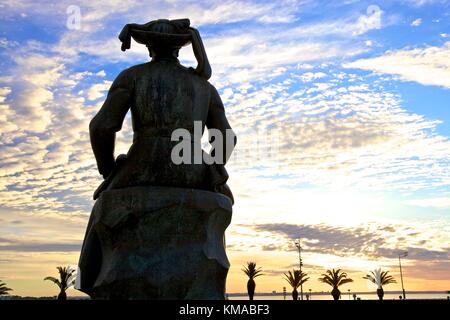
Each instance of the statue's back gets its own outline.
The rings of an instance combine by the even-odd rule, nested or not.
[[[186,129],[194,136],[194,121],[202,122],[202,130],[207,120],[212,88],[208,81],[195,74],[192,69],[185,68],[175,59],[171,60],[158,60],[132,67],[122,72],[116,80],[116,86],[128,96],[126,102],[131,110],[134,136],[132,145],[123,164],[116,171],[108,185],[108,190],[126,187],[148,185],[172,186],[204,189],[208,189],[206,168],[204,164],[196,164],[192,163],[178,165],[174,165],[171,157],[173,148],[179,141],[171,141],[171,133],[177,129]]]
[[[204,126],[208,112],[208,107],[210,96],[210,84],[204,79],[195,74],[192,70],[184,67],[178,63],[173,61],[154,61],[128,69],[134,83],[134,100],[131,108],[133,123],[133,128],[136,133],[145,128],[158,128],[162,130],[167,130],[171,132],[178,128],[183,128],[193,133],[193,127],[194,121],[201,121]]]

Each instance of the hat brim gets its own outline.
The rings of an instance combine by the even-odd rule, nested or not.
[[[136,42],[149,46],[172,47],[182,47],[187,45],[191,42],[192,38],[191,34],[170,34],[138,30],[132,30],[131,35]]]

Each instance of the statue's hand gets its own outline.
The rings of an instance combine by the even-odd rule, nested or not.
[[[102,175],[104,180],[106,180],[110,174],[111,174],[112,170],[108,172],[107,172]]]
[[[103,178],[106,179],[112,174],[114,174],[118,167],[122,165],[123,162],[127,159],[127,155],[125,154],[120,154],[116,159],[114,163],[102,174]]]
[[[101,168],[99,168],[99,173],[104,177],[102,178],[107,179],[113,171],[115,167],[115,162],[113,161],[109,161],[107,165],[103,164]]]
[[[114,176],[120,168],[127,158],[127,155],[123,154],[120,154],[116,159],[114,163],[109,170],[104,173],[103,176],[104,180],[96,190],[93,196],[94,200],[96,200],[104,190],[108,189],[107,188]]]

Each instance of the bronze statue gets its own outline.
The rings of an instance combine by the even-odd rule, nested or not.
[[[225,136],[231,129],[226,117],[223,104],[217,91],[208,81],[211,75],[211,68],[199,32],[191,27],[188,19],[175,20],[156,20],[143,25],[127,24],[119,35],[123,51],[130,48],[131,38],[148,47],[152,61],[123,70],[113,82],[103,106],[91,122],[89,128],[92,146],[99,172],[105,179],[94,194],[96,201],[88,226],[79,264],[78,288],[98,299],[224,299],[226,273],[229,265],[224,249],[223,234],[231,219],[232,194],[226,183],[228,178],[224,165],[234,146],[223,144],[224,163],[191,163],[174,164],[171,160],[171,152],[177,142],[170,138],[175,129],[183,128],[192,134],[191,143],[200,143],[200,137],[194,135],[194,122],[201,123],[202,128],[217,129]],[[133,133],[133,143],[127,154],[114,158],[115,133],[120,131],[127,111],[131,110]],[[183,67],[177,58],[180,48],[191,43],[198,63],[196,69]]]

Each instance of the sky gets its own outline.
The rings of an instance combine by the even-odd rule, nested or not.
[[[257,280],[256,292],[283,291],[283,273],[298,266],[298,253],[293,239],[302,238],[304,270],[311,277],[304,287],[318,292],[331,289],[316,280],[327,268],[343,268],[355,282],[344,286],[342,290],[370,291],[375,289],[361,277],[378,267],[387,270],[398,280],[384,290],[401,290],[397,254],[408,250],[408,257],[402,259],[405,290],[450,290],[450,104],[450,2],[437,0],[361,1],[311,1],[307,0],[253,1],[236,0],[156,1],[119,0],[107,1],[50,1],[0,0],[0,236],[0,279],[14,290],[11,294],[35,296],[57,295],[56,286],[42,278],[56,274],[57,265],[76,265],[92,205],[92,193],[101,181],[89,143],[88,123],[99,109],[112,82],[121,70],[150,60],[145,47],[133,42],[129,51],[122,53],[117,35],[126,23],[143,23],[160,18],[188,18],[201,34],[213,71],[210,81],[220,92],[230,122],[238,137],[238,145],[227,167],[235,200],[232,222],[227,231],[227,251],[231,266],[228,276],[227,292],[246,292],[246,278],[240,268],[248,261],[255,261],[265,274]],[[126,152],[133,138],[129,115],[117,139],[116,154]],[[188,46],[180,51],[180,61],[187,66],[196,66],[192,48]],[[82,295],[71,288],[69,295]]]

